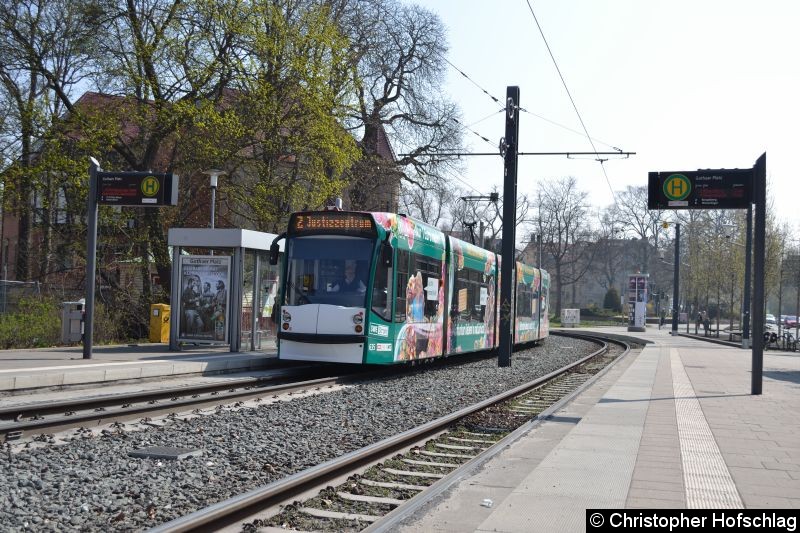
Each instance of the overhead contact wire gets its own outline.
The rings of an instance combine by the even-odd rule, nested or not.
[[[566,92],[575,111],[583,130],[593,150],[596,154],[598,151],[595,146],[591,136],[590,136],[580,113],[568,87],[551,49],[533,9],[530,0],[525,0],[528,6],[537,27],[564,87]],[[617,199],[603,163],[605,162],[597,155],[597,161],[599,162],[613,199],[616,206],[617,204]]]

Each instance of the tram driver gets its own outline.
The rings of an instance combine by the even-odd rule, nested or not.
[[[331,288],[331,292],[353,292],[364,293],[366,290],[366,286],[361,279],[357,276],[357,262],[354,260],[345,260],[344,265],[344,274],[343,278],[335,283]]]

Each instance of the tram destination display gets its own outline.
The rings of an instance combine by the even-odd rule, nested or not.
[[[746,209],[753,201],[752,193],[753,169],[709,169],[705,170],[669,172],[649,172],[648,177],[648,209]]]
[[[289,228],[289,234],[318,233],[336,233],[353,234],[358,236],[373,237],[377,234],[372,216],[367,213],[360,213],[329,211],[324,212],[302,213],[296,213],[291,216]]]
[[[97,193],[98,204],[103,205],[131,206],[146,207],[173,206],[177,205],[178,187],[178,176],[171,173],[164,174],[141,172],[97,172],[98,188]]]

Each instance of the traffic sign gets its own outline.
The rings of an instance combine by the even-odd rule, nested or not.
[[[650,172],[648,176],[648,209],[746,209],[753,201],[753,169],[710,169],[706,170],[671,172]]]
[[[97,172],[98,186],[97,200],[100,205],[134,206],[147,207],[172,206],[177,205],[178,185],[178,176],[171,173],[164,174],[141,172]]]

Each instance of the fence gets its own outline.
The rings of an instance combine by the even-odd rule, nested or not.
[[[19,303],[21,299],[36,297],[50,297],[58,301],[75,301],[85,296],[84,291],[78,290],[66,289],[62,287],[38,282],[25,282],[5,280],[0,280],[0,314],[11,313],[15,312],[19,310]]]

